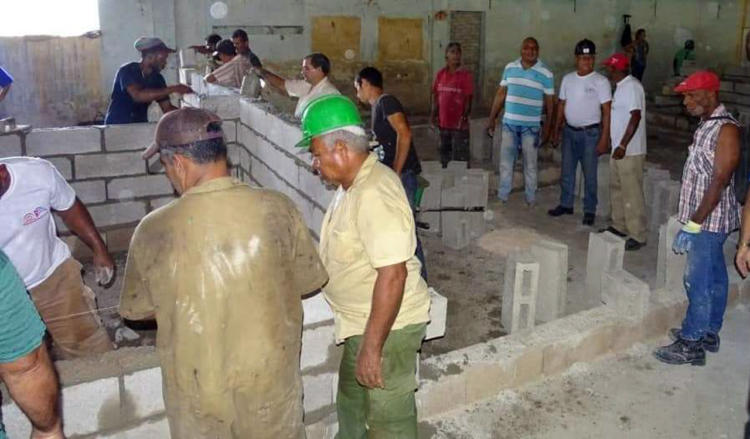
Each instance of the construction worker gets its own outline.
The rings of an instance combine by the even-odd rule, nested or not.
[[[382,437],[387,438],[417,438],[417,417],[414,393],[417,387],[414,368],[429,316],[430,299],[425,281],[420,275],[420,263],[415,254],[416,243],[414,218],[402,184],[393,170],[378,161],[377,155],[369,151],[369,142],[356,106],[346,96],[323,96],[310,103],[302,117],[303,138],[297,146],[309,147],[313,157],[313,167],[325,181],[339,187],[324,217],[321,231],[320,254],[331,279],[324,289],[324,294],[334,313],[336,342],[344,344],[336,403],[340,438]]]
[[[155,142],[144,152],[144,159],[158,154],[168,179],[181,198],[147,215],[136,228],[130,247],[120,305],[121,316],[132,320],[155,319],[158,325],[157,345],[162,367],[165,404],[172,437],[181,439],[200,438],[300,438],[303,434],[302,389],[299,368],[302,327],[301,296],[319,289],[328,279],[302,216],[287,197],[275,191],[255,189],[228,176],[227,150],[219,117],[205,110],[184,107],[164,115],[156,127]]]

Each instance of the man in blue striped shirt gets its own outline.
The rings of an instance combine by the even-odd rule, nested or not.
[[[498,192],[498,197],[502,202],[506,202],[512,186],[514,164],[519,152],[523,154],[525,193],[526,202],[530,205],[534,204],[537,185],[537,151],[539,146],[547,141],[549,137],[551,123],[546,123],[540,129],[542,112],[544,108],[550,122],[554,105],[554,83],[553,74],[542,61],[538,60],[539,48],[537,40],[531,36],[522,41],[520,58],[507,64],[493,102],[487,125],[488,133],[492,136],[495,131],[497,117],[505,106],[505,111],[502,121],[502,137],[500,155],[500,174]]]

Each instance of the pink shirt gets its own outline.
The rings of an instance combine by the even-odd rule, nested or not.
[[[438,123],[440,129],[468,130],[468,121],[461,119],[465,109],[466,97],[473,95],[473,77],[471,72],[463,67],[459,67],[454,73],[450,73],[447,67],[443,67],[437,74],[433,84],[432,91],[438,103]]]

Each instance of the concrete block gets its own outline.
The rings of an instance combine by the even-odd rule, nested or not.
[[[515,251],[510,254],[506,262],[504,285],[502,295],[502,306],[501,321],[508,334],[521,330],[535,327],[535,313],[538,290],[539,264],[530,253],[526,252]]]
[[[651,231],[655,232],[659,230],[659,227],[667,221],[669,217],[677,213],[681,184],[672,180],[661,180],[656,183],[651,204],[649,227]]]
[[[677,220],[675,216],[671,216],[659,229],[659,244],[657,258],[657,277],[656,286],[677,293],[676,295],[681,295],[684,289],[683,284],[683,278],[687,256],[684,254],[680,255],[673,252],[672,247],[675,237],[683,225]]]
[[[94,154],[86,155],[79,155],[75,157],[75,164],[76,178],[81,179],[101,177],[115,177],[146,173],[146,163],[141,157],[141,152],[125,152],[121,153]]]
[[[486,129],[487,118],[471,119],[470,122],[470,158],[473,163],[485,163],[491,159],[492,147],[492,138],[488,136]]]
[[[422,175],[426,173],[430,174],[434,174],[441,173],[443,168],[439,161],[421,161],[420,163],[422,170]]]
[[[445,336],[447,315],[447,306],[448,302],[447,298],[441,295],[434,290],[434,288],[430,287],[429,292],[431,301],[430,312],[429,310],[430,320],[426,329],[425,341]]]
[[[444,187],[441,193],[441,208],[467,208],[467,193],[463,187],[452,186],[447,188]]]
[[[333,321],[328,321],[329,324],[304,329],[302,335],[302,344],[300,360],[300,369],[304,371],[305,369],[323,365],[329,358],[329,350],[335,346],[335,327]]]
[[[303,405],[305,414],[334,404],[335,398],[333,382],[337,378],[338,372],[326,373],[313,376],[303,376]]]
[[[618,315],[623,317],[640,321],[645,317],[649,310],[650,290],[648,284],[625,270],[619,269],[620,270],[606,271],[601,274],[602,278],[602,302],[606,305],[615,309]]]
[[[72,163],[70,158],[64,157],[51,157],[46,159],[54,165],[63,177],[67,180],[71,180],[73,178],[72,167]]]
[[[90,434],[103,429],[115,427],[121,423],[120,412],[120,403],[118,378],[107,378],[64,388],[62,392],[62,405],[64,417],[64,428],[66,436]]]
[[[420,209],[424,210],[435,209],[439,209],[441,206],[443,175],[439,172],[431,172],[429,173],[424,171],[419,175],[429,182],[429,186],[424,189],[420,205]]]
[[[429,225],[429,227],[426,231],[430,233],[441,233],[441,212],[421,212],[418,216],[418,221],[423,222]]]
[[[457,176],[454,183],[456,187],[461,188],[465,194],[465,203],[466,207],[474,208],[479,207],[486,208],[489,194],[489,172],[481,169],[470,169],[463,175]]]
[[[87,127],[53,128],[36,129],[32,130],[26,137],[26,154],[30,156],[41,156],[71,154],[77,154],[91,152],[98,152],[102,150],[100,129],[93,126]]]
[[[226,120],[222,122],[222,129],[224,133],[225,142],[232,143],[237,141],[237,128],[238,122],[233,120]]]
[[[107,195],[110,200],[121,200],[132,199],[138,197],[174,194],[174,189],[165,175],[147,175],[143,176],[122,178],[117,178],[110,181],[107,185]]]
[[[145,202],[137,201],[126,202],[93,206],[89,207],[89,211],[97,227],[102,227],[132,223],[140,221],[146,213],[146,207]]]
[[[510,386],[513,387],[519,386],[536,380],[542,376],[543,370],[543,349],[539,346],[534,347],[530,346],[521,353],[515,358],[515,372],[514,379]]]
[[[106,189],[104,180],[92,180],[90,181],[86,181],[71,183],[71,185],[75,191],[77,196],[86,204],[104,202],[106,199]]]
[[[173,196],[169,196],[167,197],[163,197],[151,199],[149,202],[150,206],[150,211],[156,210],[157,209],[172,202],[173,201],[179,197]]]
[[[156,124],[152,123],[137,123],[135,124],[124,124],[108,125],[104,127],[104,149],[107,151],[116,151],[131,150],[144,151],[154,140],[154,135]]]
[[[535,312],[537,321],[549,322],[565,315],[565,311],[567,292],[568,262],[568,246],[559,242],[547,240],[540,240],[530,247],[531,254],[539,264],[539,271],[545,275],[539,277],[539,285]]]
[[[127,408],[132,403],[132,412],[129,413],[133,420],[151,416],[165,411],[162,390],[162,377],[161,368],[157,367],[136,372],[123,377],[124,385],[124,396]]]
[[[671,179],[669,170],[650,167],[647,167],[644,177],[644,199],[647,212],[647,216],[649,219],[656,185],[659,181],[670,180]],[[656,232],[656,230],[652,230],[652,232]]]
[[[611,271],[622,269],[623,265],[624,251],[625,240],[609,232],[600,233],[590,232],[589,238],[586,269],[585,290],[585,301],[590,308],[601,304],[602,279],[601,274],[606,271]]]
[[[200,108],[208,110],[216,114],[223,119],[236,119],[240,117],[239,102],[239,95],[224,95],[222,96],[205,96],[200,99]]]
[[[438,381],[422,386],[416,394],[417,405],[419,417],[423,419],[432,417],[436,415],[444,413],[466,404],[466,378],[464,374],[459,374],[455,375],[443,375]]]
[[[166,417],[154,421],[146,422],[130,429],[106,435],[97,435],[97,438],[102,439],[132,439],[155,438],[167,438],[171,437],[169,425]]]
[[[464,161],[452,161],[448,163],[447,168],[449,170],[458,170],[463,171],[467,169],[468,169],[468,162]]]
[[[198,107],[200,105],[192,105],[199,100],[199,96],[207,92],[207,84],[201,72],[196,71],[191,74],[191,87],[195,93],[193,94],[183,95],[183,101],[190,102],[189,106]]]
[[[485,230],[484,213],[480,212],[456,211],[445,211],[441,213],[441,225],[442,241],[445,246],[457,250],[461,249],[469,245],[471,241],[478,238],[484,234]]]
[[[20,156],[22,155],[21,138],[18,134],[8,134],[6,135],[0,135],[0,158]]]
[[[180,67],[189,67],[196,66],[197,64],[196,56],[196,52],[192,49],[182,49],[179,51]]]
[[[465,371],[466,379],[466,403],[471,404],[486,399],[494,397],[502,390],[508,388],[514,377],[514,368],[507,368],[500,364],[496,363],[481,363],[472,365]]]
[[[734,92],[744,95],[750,95],[750,83],[736,82],[734,85]],[[744,96],[745,102],[747,102],[747,98],[745,97]]]
[[[315,324],[333,319],[333,314],[330,307],[321,293],[319,293],[307,298],[302,301],[303,309],[303,325],[306,326]]]
[[[91,260],[93,254],[89,247],[81,241],[79,237],[72,235],[61,237],[61,238],[68,246],[70,250],[73,257],[79,260]]]
[[[191,86],[192,77],[193,73],[195,73],[198,71],[194,68],[190,67],[184,67],[179,69],[179,82],[186,85]]]
[[[105,234],[107,245],[110,252],[127,251],[129,248],[130,242],[135,229],[134,227],[125,227],[107,231]]]

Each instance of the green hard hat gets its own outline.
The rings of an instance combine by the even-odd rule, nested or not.
[[[308,104],[302,115],[302,128],[303,138],[296,145],[297,147],[308,148],[313,137],[325,134],[347,126],[362,126],[362,121],[358,110],[354,103],[348,98],[342,95],[326,95],[317,98]]]

